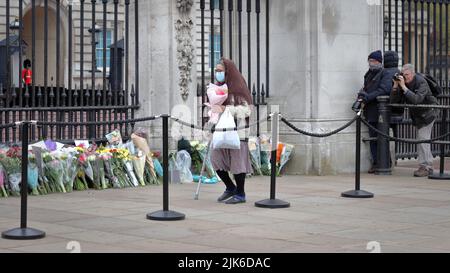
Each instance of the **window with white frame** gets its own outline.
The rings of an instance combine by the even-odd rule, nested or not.
[[[221,38],[220,34],[213,34],[215,35],[210,35],[210,53],[212,49],[212,45],[214,45],[214,51],[212,55],[211,57],[210,55],[210,68],[213,67],[215,67],[220,60],[221,56]]]
[[[100,33],[99,38],[99,40],[96,46],[96,61],[97,69],[103,71],[104,51],[103,52],[104,42],[104,38],[103,33]],[[106,33],[106,67],[107,71],[109,71],[111,54],[110,53],[110,47],[112,43],[112,30],[107,30]]]
[[[220,0],[214,0],[214,7],[215,9],[219,9],[220,7]]]

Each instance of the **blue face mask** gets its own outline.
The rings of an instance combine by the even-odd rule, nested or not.
[[[225,72],[216,72],[215,75],[217,81],[222,83],[225,82]]]

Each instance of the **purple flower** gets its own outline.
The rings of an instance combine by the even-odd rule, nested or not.
[[[57,148],[56,142],[53,141],[49,139],[50,140],[47,140],[44,142],[46,146],[47,150],[51,151],[55,151]]]

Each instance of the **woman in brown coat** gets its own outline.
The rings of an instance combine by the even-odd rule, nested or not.
[[[248,130],[243,130],[239,132],[241,143],[239,150],[225,149],[218,149],[212,150],[211,157],[212,164],[218,175],[224,183],[226,187],[225,192],[218,198],[218,202],[222,202],[226,201],[226,204],[246,203],[246,197],[244,188],[246,175],[252,172],[251,164],[248,145]],[[213,107],[212,112],[222,113],[227,107],[235,119],[237,126],[241,126],[248,125],[251,112],[251,107],[253,103],[251,95],[244,78],[231,60],[223,58],[220,63],[216,66],[216,77],[217,85],[227,84],[229,93],[228,98],[222,106]],[[235,185],[229,176],[229,172],[233,174],[236,183]]]

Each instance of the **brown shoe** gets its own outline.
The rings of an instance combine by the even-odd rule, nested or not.
[[[370,174],[374,174],[376,172],[377,168],[377,166],[375,165],[371,165],[373,166],[369,169],[368,173]]]
[[[414,172],[414,177],[428,177],[428,176],[433,174],[433,170],[431,169],[427,169],[426,167],[422,166],[418,168],[418,170]]]

